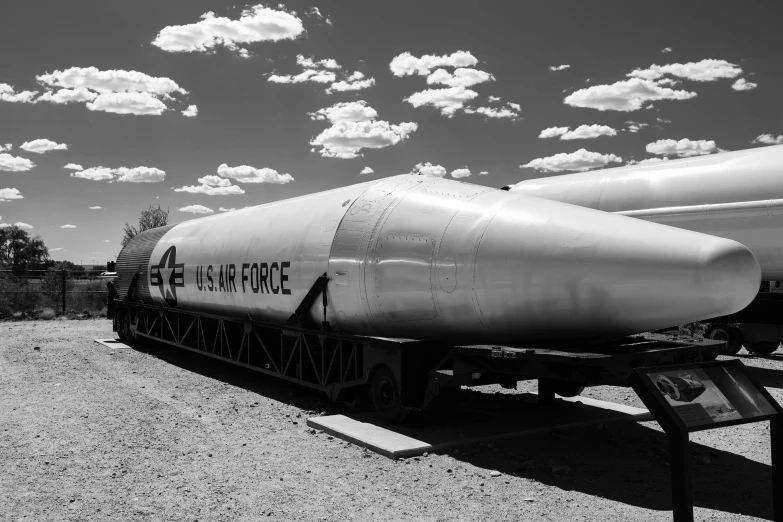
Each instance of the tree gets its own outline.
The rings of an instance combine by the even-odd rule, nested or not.
[[[48,250],[43,241],[39,236],[32,237],[24,230],[12,225],[13,226],[0,227],[0,266],[16,271],[20,270],[33,269],[46,264],[49,258]]]
[[[123,237],[121,241],[122,247],[125,247],[130,240],[140,233],[147,230],[164,226],[168,224],[169,209],[161,210],[160,204],[156,210],[151,204],[148,209],[141,211],[138,228],[131,226],[126,221],[123,232]]]

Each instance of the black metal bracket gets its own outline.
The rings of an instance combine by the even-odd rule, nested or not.
[[[288,320],[288,323],[303,326],[308,312],[315,302],[319,295],[322,296],[323,314],[323,320],[321,325],[323,330],[329,330],[331,329],[326,318],[328,302],[327,293],[327,286],[330,279],[326,272],[322,276],[318,277],[313,285],[305,296],[302,301]]]

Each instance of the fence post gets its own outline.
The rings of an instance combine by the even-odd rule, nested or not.
[[[62,268],[61,273],[61,281],[62,303],[62,314],[65,315],[66,307],[66,270]]]

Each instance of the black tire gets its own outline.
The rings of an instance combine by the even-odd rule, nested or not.
[[[556,381],[553,386],[554,391],[558,396],[565,397],[575,397],[581,395],[586,386],[577,383],[565,381]]]
[[[115,318],[117,329],[116,329],[119,340],[126,343],[129,339],[129,325],[128,312],[125,310],[121,310],[116,313]]]
[[[392,423],[402,423],[408,416],[410,411],[403,408],[400,390],[400,387],[392,371],[386,366],[380,366],[374,373],[371,386],[371,397],[376,413],[385,421]]]
[[[758,342],[751,343],[746,341],[743,344],[747,351],[755,355],[762,356],[767,356],[771,354],[776,351],[780,344],[780,343],[776,341]]]
[[[742,334],[740,330],[734,327],[722,324],[713,324],[708,327],[704,334],[704,339],[718,340],[726,342],[725,355],[735,355],[742,349]]]

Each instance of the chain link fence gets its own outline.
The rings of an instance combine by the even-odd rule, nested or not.
[[[101,278],[99,275],[83,271],[78,272],[60,269],[51,269],[47,270],[28,270],[22,271],[0,270],[0,318],[31,314],[60,315],[69,312],[95,312],[103,310],[107,304],[107,283],[110,279]]]

